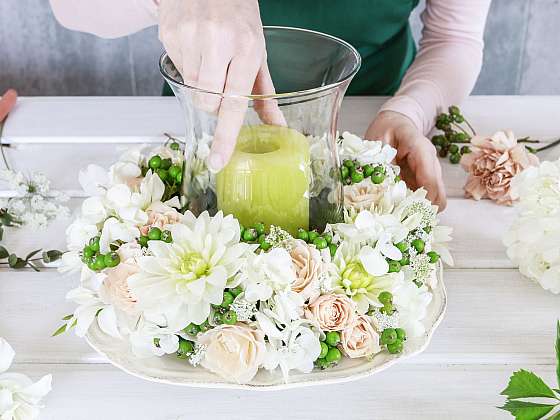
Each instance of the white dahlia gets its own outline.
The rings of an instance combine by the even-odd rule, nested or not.
[[[221,304],[223,296],[223,292],[245,261],[247,253],[253,248],[249,244],[240,243],[240,230],[238,221],[230,215],[224,217],[221,212],[211,218],[206,211],[197,218],[188,211],[181,223],[168,226],[173,238],[172,244],[161,241],[150,241],[148,245],[149,255],[139,258],[140,272],[131,276],[128,280],[131,292],[136,299],[140,308],[151,318],[166,318],[168,328],[176,327],[181,328],[190,323],[200,324],[205,321],[210,313],[211,304]]]

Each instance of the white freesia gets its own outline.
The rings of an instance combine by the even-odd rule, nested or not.
[[[287,291],[290,289],[290,285],[296,280],[296,274],[293,268],[291,257],[288,251],[282,248],[274,248],[266,253],[248,255],[246,264],[242,268],[238,280],[245,284],[245,298],[250,302],[262,301],[270,298],[274,292]]]
[[[361,165],[370,164],[389,164],[396,156],[396,150],[388,145],[384,145],[381,141],[366,141],[355,135],[347,132],[343,132],[339,152],[342,160],[357,160]]]
[[[105,194],[110,185],[110,180],[108,172],[103,168],[98,165],[89,164],[86,169],[79,171],[78,180],[82,188],[88,196],[100,196]]]
[[[47,375],[35,382],[23,374],[11,372],[6,372],[11,365],[15,354],[14,350],[4,338],[0,337],[0,419],[5,420],[32,420],[38,418],[41,406],[40,402],[51,390],[52,375]]]
[[[110,167],[109,172],[109,177],[111,184],[125,184],[132,188],[138,183],[138,180],[141,175],[141,167],[142,159],[141,148],[137,147],[126,151],[122,154],[117,162]]]
[[[402,282],[393,290],[393,303],[398,312],[399,320],[399,326],[407,331],[411,337],[417,337],[421,335],[425,332],[425,328],[422,322],[426,315],[428,306],[432,299],[432,295],[425,285],[420,287],[411,282]]]
[[[222,302],[223,292],[229,280],[234,278],[245,261],[246,255],[251,248],[248,244],[240,243],[239,222],[230,215],[225,217],[221,212],[211,218],[206,211],[197,218],[188,211],[182,223],[167,226],[173,236],[173,243],[166,243],[162,241],[150,241],[148,247],[150,255],[139,258],[140,272],[131,276],[128,281],[132,294],[137,298],[139,307],[151,316],[155,314],[164,314],[170,323],[185,326],[190,323],[200,324],[209,317],[211,304],[218,305]]]
[[[135,329],[131,331],[129,338],[132,351],[138,358],[144,358],[156,356],[160,356],[177,352],[179,345],[179,338],[177,334],[178,331],[172,328],[162,327],[142,317],[141,316]]]
[[[66,230],[67,245],[69,250],[81,250],[88,243],[91,238],[95,237],[98,233],[98,229],[96,225],[89,222],[81,218],[79,218],[71,224]]]
[[[106,220],[102,229],[99,243],[100,247],[100,252],[104,254],[110,251],[109,245],[118,240],[125,242],[130,242],[135,240],[139,235],[139,230],[134,224],[122,222],[113,217]]]

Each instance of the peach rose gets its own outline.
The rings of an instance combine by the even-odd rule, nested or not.
[[[147,211],[148,216],[148,220],[146,224],[139,229],[142,235],[146,236],[152,227],[157,227],[163,230],[166,225],[179,223],[182,217],[180,213],[173,209],[166,211],[162,213],[151,210]]]
[[[308,305],[305,312],[305,317],[309,319],[313,319],[317,321],[322,331],[338,331],[350,328],[356,323],[356,305],[348,296],[340,294],[326,294],[320,296]]]
[[[129,259],[118,264],[115,268],[107,269],[105,272],[107,276],[103,281],[101,292],[104,298],[113,304],[117,308],[127,313],[132,314],[136,313],[136,301],[131,294],[128,283],[128,279],[130,276],[139,272],[139,268],[134,259]]]
[[[297,245],[290,250],[290,254],[296,274],[296,279],[291,286],[291,290],[301,295],[305,300],[310,299],[312,300],[319,296],[318,276],[322,271],[323,267],[323,263],[320,251],[313,247],[308,246],[304,241],[297,241]]]
[[[357,211],[368,210],[383,197],[384,188],[381,184],[377,185],[372,183],[368,178],[358,183],[344,186],[344,202],[345,206],[352,208]]]
[[[234,325],[220,325],[199,336],[198,342],[207,347],[201,362],[202,366],[225,379],[234,381],[241,384],[249,382],[257,372],[264,359],[266,350],[264,339],[264,333],[260,330],[241,323]]]
[[[351,358],[358,358],[371,355],[380,352],[381,348],[379,344],[379,336],[368,319],[365,315],[358,316],[356,325],[350,327],[342,331],[341,336],[341,343],[342,349],[347,356]]]
[[[512,131],[507,131],[499,131],[489,138],[478,136],[473,137],[471,141],[473,147],[472,152],[462,156],[461,164],[469,176],[464,188],[467,197],[471,197],[477,200],[488,198],[502,205],[511,205],[513,201],[510,191],[510,184],[513,177],[529,166],[536,166],[540,160],[533,154],[528,152],[524,146],[518,143]]]

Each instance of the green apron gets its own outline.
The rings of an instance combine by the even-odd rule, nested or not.
[[[259,3],[263,25],[298,27],[323,32],[340,38],[352,44],[359,52],[362,58],[362,66],[350,85],[347,95],[391,95],[397,90],[404,75],[414,58],[416,50],[409,23],[409,16],[420,0],[261,0]],[[164,88],[164,95],[173,95],[167,83]]]

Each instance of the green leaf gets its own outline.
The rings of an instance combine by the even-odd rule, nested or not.
[[[0,241],[3,239],[3,235],[4,231],[1,225],[0,226]]]
[[[12,253],[12,254],[9,255],[8,260],[9,266],[14,269],[17,263],[18,259],[17,255]]]
[[[36,265],[31,262],[27,262],[27,266],[28,265],[36,272],[40,272],[40,270]]]
[[[556,369],[558,386],[560,387],[560,320],[557,320],[557,334],[556,343],[555,350],[556,348],[557,365]]]
[[[67,328],[67,324],[64,324],[58,328],[52,335],[52,337],[58,336],[59,335],[65,332]]]
[[[542,418],[550,412],[556,406],[551,405],[528,402],[522,401],[509,400],[501,407],[497,407],[503,410],[510,412],[514,416],[516,420],[537,420]]]
[[[8,257],[9,256],[9,252],[8,251],[5,247],[1,246],[0,247],[0,259],[4,259]]]
[[[51,250],[43,252],[42,256],[44,264],[45,263],[50,263],[59,260],[63,254],[64,253],[58,250]]]
[[[533,373],[525,370],[516,371],[511,377],[507,388],[501,392],[501,395],[505,395],[510,399],[536,397],[544,397],[555,398],[555,395],[551,388],[546,385],[543,380]]]
[[[65,316],[61,319],[65,321],[66,321],[70,320],[73,316],[73,314],[70,314]]]
[[[37,249],[37,250],[30,252],[25,258],[26,261],[30,259],[34,256],[41,251],[41,249]]]

